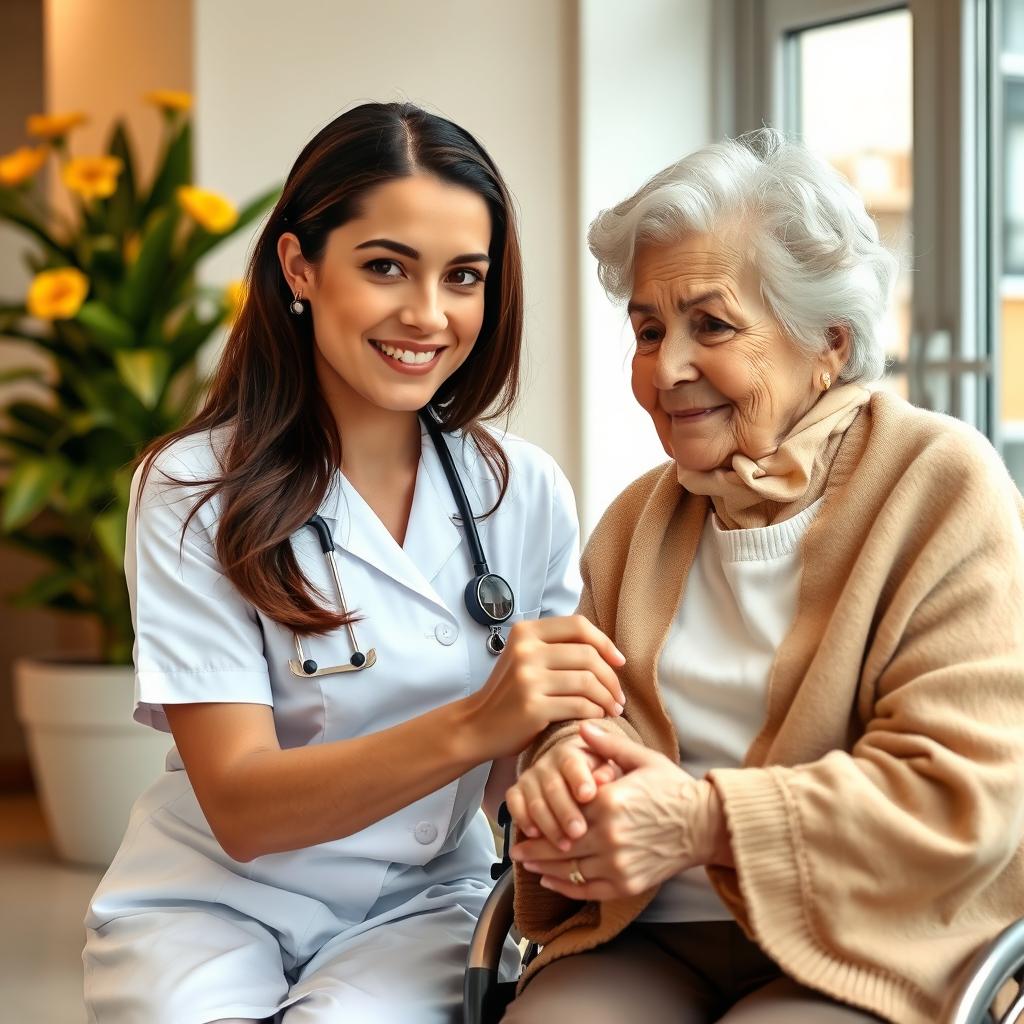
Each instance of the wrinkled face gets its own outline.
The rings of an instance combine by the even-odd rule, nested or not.
[[[466,361],[475,344],[484,317],[484,284],[488,271],[492,222],[484,198],[466,188],[446,183],[426,174],[387,182],[366,194],[360,216],[331,231],[318,272],[302,290],[313,315],[318,376],[327,396],[356,406],[361,402],[395,412],[415,411],[427,404],[444,381]]]
[[[632,365],[632,388],[637,401],[651,415],[664,449],[683,469],[706,470],[728,465],[736,452],[757,459],[770,454],[821,393],[816,386],[819,359],[799,346],[776,325],[761,298],[759,277],[737,250],[710,235],[693,235],[672,244],[642,244],[637,251],[629,313],[637,344]]]

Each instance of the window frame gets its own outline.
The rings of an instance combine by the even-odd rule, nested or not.
[[[717,64],[736,70],[732,84],[717,82],[716,129],[732,136],[768,123],[790,130],[796,125],[791,53],[797,32],[855,18],[909,8],[912,16],[913,77],[912,224],[915,256],[908,360],[891,365],[892,372],[906,372],[910,401],[927,406],[935,404],[978,427],[999,444],[998,282],[1000,223],[999,169],[995,43],[999,0],[934,0],[902,2],[891,0],[724,0],[715,22]],[[949,401],[934,403],[934,384],[946,392]]]

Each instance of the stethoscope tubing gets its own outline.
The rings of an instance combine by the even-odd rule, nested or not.
[[[491,630],[486,645],[489,652],[497,656],[505,646],[500,633],[500,624],[508,619],[514,609],[515,599],[511,586],[502,578],[490,572],[466,493],[434,411],[428,406],[421,410],[420,416],[433,443],[458,509],[473,564],[474,575],[467,585],[465,595],[467,609],[475,620]],[[359,648],[352,623],[346,620],[345,627],[353,653],[349,664],[320,669],[315,660],[306,659],[298,634],[293,634],[298,659],[288,661],[294,675],[312,677],[368,668],[376,663],[376,652],[372,649],[364,654]],[[315,514],[304,524],[316,532],[322,552],[327,559],[336,587],[340,611],[348,617],[348,607],[338,566],[332,532],[320,514]],[[502,618],[486,609],[480,595],[482,584],[488,579],[506,589],[508,612]]]

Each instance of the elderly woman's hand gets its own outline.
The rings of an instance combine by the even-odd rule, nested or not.
[[[512,847],[511,856],[528,870],[541,875],[541,885],[576,900],[607,900],[641,893],[685,869],[702,864],[732,864],[723,809],[711,782],[695,779],[659,752],[651,751],[617,732],[584,722],[580,735],[595,756],[615,762],[624,773],[621,778],[602,787],[582,811],[590,828],[566,850],[545,838],[529,839]],[[576,871],[585,878],[583,885],[569,880]]]
[[[590,750],[580,735],[572,735],[556,744],[527,769],[506,792],[506,804],[513,819],[523,832],[532,839],[542,836],[553,846],[568,851],[572,841],[584,835],[587,827],[581,808],[595,797],[601,786],[620,777],[622,773],[614,763]]]

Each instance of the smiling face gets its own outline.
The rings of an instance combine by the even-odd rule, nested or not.
[[[672,244],[641,244],[636,253],[633,290],[628,309],[637,344],[632,365],[632,388],[637,401],[651,415],[664,449],[683,469],[706,471],[729,464],[733,455],[739,452],[755,460],[775,451],[780,441],[817,400],[821,371],[828,369],[836,380],[843,354],[829,348],[820,356],[809,353],[778,328],[761,297],[759,277],[737,250],[710,235],[693,235]]]
[[[477,339],[484,318],[484,284],[488,271],[492,221],[485,201],[477,193],[422,173],[381,184],[363,197],[359,216],[334,229],[328,237],[321,263],[315,270],[303,261],[296,236],[283,236],[279,252],[289,278],[311,308],[316,348],[315,357],[318,379],[330,404],[342,404],[351,414],[361,406],[400,413],[414,412],[427,404],[444,381],[466,361]]]

